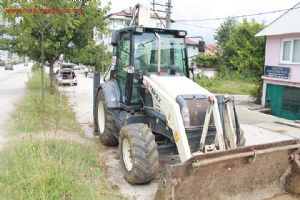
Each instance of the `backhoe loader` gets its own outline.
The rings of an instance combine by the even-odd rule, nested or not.
[[[119,156],[126,180],[132,184],[142,184],[150,182],[157,176],[159,165],[158,159],[160,154],[179,154],[180,161],[174,165],[166,165],[160,177],[160,181],[155,198],[160,200],[179,199],[264,199],[287,192],[300,195],[300,141],[293,140],[261,145],[245,147],[245,138],[240,128],[233,97],[216,96],[191,80],[188,64],[188,53],[185,45],[186,31],[154,28],[130,24],[133,26],[112,32],[112,44],[114,48],[114,54],[112,64],[102,78],[101,85],[97,79],[94,83],[94,120],[95,128],[102,143],[109,146],[119,146]],[[205,42],[199,41],[199,50],[203,51]]]

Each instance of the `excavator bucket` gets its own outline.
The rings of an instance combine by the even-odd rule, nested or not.
[[[217,199],[224,200],[252,200],[265,199],[288,192],[300,196],[300,141],[292,140],[267,144],[252,146],[236,149],[206,153],[202,154],[194,155],[193,158],[182,164],[169,165],[165,167],[155,198],[157,200],[202,200],[213,200]]]

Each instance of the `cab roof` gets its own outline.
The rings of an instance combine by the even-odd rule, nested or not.
[[[169,29],[159,28],[150,27],[136,26],[130,26],[132,27],[128,27],[118,30],[120,33],[127,32],[136,32],[137,27],[138,28],[142,28],[145,30],[142,32],[153,32],[169,34],[178,34],[178,32],[182,31],[186,33],[188,32],[184,30]]]

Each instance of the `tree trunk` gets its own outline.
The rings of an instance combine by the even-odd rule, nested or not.
[[[50,80],[50,94],[54,94],[55,90],[55,82],[54,77],[55,79],[54,74],[54,61],[51,61],[49,64],[49,68],[50,68],[49,72]]]

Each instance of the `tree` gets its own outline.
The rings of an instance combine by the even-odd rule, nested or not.
[[[218,70],[222,72],[235,69],[233,68],[235,67],[231,65],[229,61],[233,53],[231,49],[228,45],[226,45],[229,40],[229,39],[238,25],[238,21],[233,17],[229,17],[220,25],[221,26],[217,29],[216,34],[214,37],[217,41],[218,46],[219,50],[218,54],[217,54],[219,59],[218,60],[219,65],[218,66]]]
[[[71,54],[70,58],[73,62],[80,63],[87,65],[93,66],[103,72],[108,68],[110,63],[111,63],[111,58],[112,56],[110,52],[108,52],[105,46],[101,45],[96,46],[94,41],[90,41],[86,47],[84,48],[77,48],[73,50],[76,53]]]
[[[99,8],[99,0],[67,0],[63,1],[59,0],[33,0],[29,1],[7,1],[3,1],[2,4],[3,8],[40,9],[70,9],[68,10],[82,8],[84,13],[4,13],[4,18],[10,23],[5,32],[13,37],[11,48],[20,55],[26,55],[31,59],[42,63],[49,62],[50,72],[51,91],[53,91],[53,65],[61,53],[68,55],[74,53],[73,48],[86,48],[86,47],[93,38],[93,28],[96,27],[100,32],[105,30],[106,24],[104,17],[110,7]]]
[[[236,18],[232,17],[228,17],[220,26],[217,30],[215,35],[214,38],[217,42],[218,45],[220,49],[224,49],[224,46],[225,48],[227,42],[237,26],[238,26],[238,22],[237,22]]]
[[[232,54],[229,60],[231,66],[235,66],[235,67],[239,74],[245,77],[249,77],[259,79],[263,72],[264,63],[265,45],[265,38],[258,38],[254,35],[263,29],[263,25],[255,22],[254,20],[250,22],[244,19],[243,23],[239,24],[233,32],[225,46],[225,49],[230,49]]]

